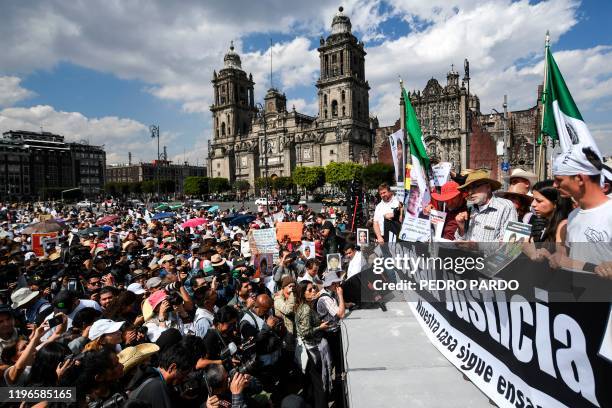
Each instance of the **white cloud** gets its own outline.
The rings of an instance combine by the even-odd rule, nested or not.
[[[287,104],[287,109],[291,110],[294,106],[297,112],[312,116],[316,116],[318,113],[318,101],[316,98],[310,101],[307,101],[303,98],[298,98],[296,99],[288,99]]]
[[[26,99],[35,95],[35,93],[20,86],[21,79],[17,77],[13,76],[0,76],[0,106],[10,106],[22,100]]]
[[[67,141],[85,141],[93,145],[104,145],[107,153],[107,163],[120,162],[127,162],[127,154],[131,151],[135,159],[140,158],[148,160],[156,155],[156,144],[150,139],[148,127],[136,120],[114,117],[88,118],[80,113],[59,111],[48,105],[39,105],[28,108],[7,108],[0,111],[0,131],[19,130],[39,131],[40,129],[65,136]],[[162,134],[162,140],[166,142],[175,139],[173,135]]]

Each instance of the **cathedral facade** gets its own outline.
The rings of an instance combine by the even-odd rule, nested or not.
[[[252,189],[255,185],[255,179],[259,177],[291,176],[296,166],[324,166],[331,162],[354,162],[368,164],[372,154],[375,121],[371,121],[369,115],[369,85],[365,78],[365,46],[352,34],[350,21],[341,8],[333,18],[330,35],[326,38],[321,37],[318,50],[320,61],[320,76],[316,84],[318,99],[318,114],[314,117],[297,112],[293,106],[289,111],[285,94],[274,88],[270,88],[265,95],[263,104],[255,104],[253,77],[242,69],[240,57],[234,50],[233,44],[225,56],[223,69],[213,74],[214,102],[211,107],[213,119],[213,133],[208,146],[208,167],[210,177],[224,177],[233,182],[237,180],[247,180]]]

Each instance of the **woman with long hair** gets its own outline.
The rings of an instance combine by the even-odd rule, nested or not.
[[[531,205],[537,215],[548,220],[547,225],[540,238],[535,237],[534,241],[539,242],[550,242],[563,243],[565,240],[568,214],[573,210],[570,198],[561,197],[558,190],[554,188],[552,180],[544,180],[535,184],[532,191],[534,199]]]
[[[302,371],[306,373],[306,380],[305,389],[310,397],[310,401],[315,408],[327,407],[327,394],[330,390],[331,382],[331,357],[328,343],[323,337],[324,330],[328,327],[328,323],[321,321],[314,307],[318,292],[316,286],[307,280],[298,284],[295,293],[295,328],[297,336],[297,354],[299,355]]]
[[[30,375],[26,386],[31,387],[53,387],[57,386],[58,380],[57,370],[59,366],[70,353],[70,349],[64,344],[57,342],[51,342],[53,343],[48,343],[38,350],[31,368]]]

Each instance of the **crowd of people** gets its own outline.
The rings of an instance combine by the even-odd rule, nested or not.
[[[69,406],[112,407],[131,406],[161,408],[182,406],[227,407],[327,407],[342,400],[342,365],[340,323],[353,305],[344,299],[342,285],[349,272],[358,273],[363,262],[356,264],[360,257],[354,234],[343,234],[347,214],[328,207],[318,214],[306,205],[271,208],[260,211],[183,208],[174,213],[161,214],[147,208],[129,208],[126,202],[96,203],[90,208],[78,209],[70,205],[43,203],[5,203],[0,206],[0,303],[0,372],[5,386],[76,387],[76,400]],[[287,236],[278,240],[272,254],[261,254],[253,241],[254,231],[272,227],[278,220],[303,222],[302,238],[293,241]],[[43,253],[35,253],[34,230],[54,227],[56,239],[44,242]],[[327,254],[337,254],[332,272],[327,267]],[[35,407],[55,406],[54,401],[26,404]],[[237,224],[230,221],[246,217],[246,221]]]
[[[385,244],[385,219],[403,219],[402,204],[386,183],[378,188],[380,202],[358,237],[347,227],[348,215],[336,209],[315,213],[308,206],[228,210],[198,209],[186,206],[174,213],[160,214],[148,208],[130,208],[125,202],[101,203],[82,209],[61,203],[0,203],[0,372],[4,386],[76,387],[75,401],[68,404],[44,401],[23,406],[128,407],[326,407],[341,401],[343,390],[342,322],[360,296],[347,295],[349,281],[370,265],[375,243]],[[500,192],[501,184],[482,169],[453,174],[453,179],[432,193],[432,202],[421,214],[443,209],[447,214],[441,237],[447,241],[493,242],[502,240],[504,229],[511,220],[532,225],[530,242],[548,244],[525,246],[527,257],[558,267],[588,271],[612,279],[610,180],[601,177],[602,168],[569,156],[555,160],[552,180],[538,181],[534,173],[518,169],[509,174],[507,191]],[[270,253],[257,246],[255,232],[273,227],[279,220],[300,222],[303,227],[300,238],[280,237]],[[56,238],[36,247],[34,234],[52,228]],[[604,244],[596,250],[575,244],[584,242]]]

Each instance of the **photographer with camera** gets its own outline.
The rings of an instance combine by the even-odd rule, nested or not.
[[[229,343],[240,344],[240,338],[236,336],[236,326],[239,316],[237,310],[230,306],[223,306],[215,312],[213,321],[214,327],[208,330],[204,339],[206,350],[206,356],[198,361],[198,368],[203,368],[210,364],[223,364],[222,355],[223,350],[228,348]],[[231,363],[239,363],[239,361],[235,361]]]
[[[147,322],[143,325],[147,327],[147,336],[151,342],[155,342],[162,333],[169,328],[177,328],[182,335],[185,332],[183,322],[179,315],[180,311],[180,305],[172,304],[168,299],[168,293],[163,289],[155,292],[144,301],[142,305],[142,311],[145,322]],[[177,308],[179,311],[177,314]]]
[[[206,282],[201,286],[194,290],[194,295],[196,302],[196,310],[192,325],[192,330],[195,335],[201,338],[205,337],[209,329],[213,326],[214,318],[215,303],[217,299],[216,291],[217,287],[216,278],[212,278],[212,282]]]
[[[262,294],[257,297],[252,310],[246,310],[239,324],[239,329],[243,342],[254,340],[257,365],[256,375],[263,383],[267,391],[271,391],[274,387],[279,375],[278,368],[278,363],[281,355],[282,343],[282,336],[284,331],[284,327],[281,320],[273,314],[273,302],[269,295]]]
[[[75,292],[67,290],[61,290],[54,298],[52,303],[54,312],[46,316],[45,321],[49,320],[55,317],[57,313],[62,313],[66,315],[68,319],[67,322],[67,329],[71,329],[73,320],[76,314],[83,309],[89,307],[102,312],[102,309],[97,302],[87,299],[79,299]],[[51,334],[49,332],[44,335],[43,340],[46,340]]]
[[[228,407],[235,408],[246,408],[248,407],[243,394],[245,390],[249,385],[252,376],[245,373],[241,373],[237,372],[230,378],[228,373],[222,364],[211,364],[205,370],[205,379],[208,389],[209,394],[206,404],[206,408]]]
[[[195,367],[195,354],[182,343],[177,343],[162,351],[159,358],[158,367],[149,369],[145,375],[141,378],[142,382],[130,393],[129,398],[132,400],[140,400],[149,403],[152,408],[172,408],[177,406],[178,399],[173,396],[173,388],[184,381]]]

